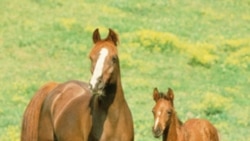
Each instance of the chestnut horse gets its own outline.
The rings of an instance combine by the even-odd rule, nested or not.
[[[124,96],[121,83],[119,61],[117,49],[118,37],[116,33],[113,30],[109,29],[109,33],[106,39],[101,39],[98,29],[96,29],[93,34],[94,45],[90,53],[91,65],[91,70],[92,76],[89,84],[81,81],[70,81],[63,83],[58,83],[52,82],[44,85],[34,96],[31,100],[25,111],[23,118],[21,137],[21,141],[134,141],[134,136],[133,121],[132,116]]]
[[[154,125],[152,129],[155,137],[159,138],[162,134],[163,135],[162,140],[165,141],[219,141],[219,139],[218,134],[216,129],[209,121],[202,119],[191,119],[187,121],[183,124],[182,123],[178,118],[176,112],[174,108],[174,95],[173,91],[169,88],[167,93],[165,94],[160,92],[159,93],[157,88],[155,88],[153,92],[153,98],[156,103],[152,110],[154,117]]]

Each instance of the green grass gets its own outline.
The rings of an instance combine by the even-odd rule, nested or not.
[[[221,1],[203,0],[186,1],[174,0],[147,1],[143,0],[131,1],[122,0],[116,1],[108,0],[103,3],[96,0],[77,1],[41,0],[25,0],[21,1],[15,0],[0,0],[0,7],[0,100],[0,141],[15,141],[19,140],[22,115],[30,99],[36,90],[48,81],[55,81],[62,82],[73,79],[88,81],[90,77],[88,54],[92,45],[91,35],[94,29],[99,27],[104,38],[107,33],[107,28],[113,28],[120,35],[119,56],[121,61],[122,81],[125,95],[133,114],[136,141],[148,141],[157,140],[152,136],[151,129],[153,122],[153,117],[151,110],[154,104],[152,97],[153,88],[157,87],[162,91],[166,91],[169,86],[175,91],[175,106],[179,116],[183,121],[195,117],[209,119],[219,130],[222,140],[226,141],[241,140],[249,141],[250,115],[249,93],[250,77],[250,2],[246,0],[225,0]]]

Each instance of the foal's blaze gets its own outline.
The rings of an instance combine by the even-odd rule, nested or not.
[[[191,119],[187,121],[183,124],[181,122],[178,118],[174,108],[174,95],[173,91],[169,88],[167,93],[166,94],[158,92],[157,88],[155,88],[153,92],[153,98],[156,103],[152,110],[154,117],[154,125],[152,129],[153,133],[155,137],[159,137],[163,134],[163,141],[184,141],[182,140],[189,141],[218,141],[219,139],[218,134],[216,129],[209,121],[201,119]]]
[[[115,71],[116,73],[118,64],[116,44],[117,46],[118,42],[118,37],[116,33],[111,29],[109,29],[109,33],[106,39],[102,40],[100,36],[99,31],[100,30],[96,29],[93,34],[93,38],[94,46],[91,52],[90,51],[89,57],[91,61],[91,70],[92,76],[90,80],[90,87],[94,94],[102,94],[103,90],[107,83],[114,83],[116,80],[116,76]]]
[[[160,137],[162,134],[167,125],[169,125],[171,115],[173,111],[173,104],[171,100],[174,97],[173,92],[170,88],[167,95],[166,95],[162,93],[159,93],[157,88],[155,88],[153,92],[153,98],[156,102],[156,104],[153,109],[152,112],[154,116],[154,121],[153,132],[155,137]]]

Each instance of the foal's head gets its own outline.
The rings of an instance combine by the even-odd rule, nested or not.
[[[174,110],[173,105],[174,95],[172,89],[169,88],[167,93],[163,94],[165,93],[158,92],[158,90],[156,87],[153,92],[153,98],[156,103],[152,110],[154,117],[154,125],[152,129],[153,132],[155,137],[160,137],[165,129],[165,128],[169,126],[171,118],[172,113],[173,115]]]
[[[94,44],[92,49],[89,55],[89,57],[91,61],[91,70],[92,76],[90,82],[90,87],[94,94],[102,94],[102,90],[104,89],[106,85],[111,84],[116,82],[118,69],[119,69],[119,62],[117,52],[118,37],[116,33],[111,29],[109,29],[109,33],[107,37],[105,39],[101,39],[100,34],[98,29],[96,29],[93,33],[93,40]]]

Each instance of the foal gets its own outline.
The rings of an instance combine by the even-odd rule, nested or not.
[[[209,121],[201,119],[191,119],[187,121],[183,124],[182,123],[178,118],[174,108],[174,95],[173,90],[169,88],[167,93],[165,94],[160,92],[159,93],[157,88],[155,88],[153,92],[153,98],[156,103],[152,110],[154,117],[154,121],[153,132],[154,136],[158,138],[162,135],[163,135],[162,141],[219,141],[219,139],[218,134],[216,129]]]

